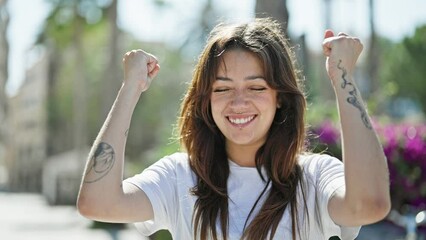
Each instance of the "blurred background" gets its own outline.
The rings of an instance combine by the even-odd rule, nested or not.
[[[90,221],[79,216],[74,206],[87,154],[114,100],[122,79],[121,58],[126,51],[136,48],[141,48],[157,56],[162,69],[148,92],[143,94],[135,111],[127,143],[125,177],[134,175],[163,156],[179,150],[179,144],[174,140],[174,126],[180,102],[196,61],[210,29],[220,21],[246,21],[258,16],[271,16],[283,23],[283,30],[287,33],[298,56],[299,67],[304,73],[309,104],[308,116],[309,130],[314,137],[310,139],[311,149],[340,157],[339,129],[334,96],[325,71],[321,47],[324,30],[328,28],[357,36],[364,42],[364,50],[359,60],[356,79],[388,158],[391,179],[392,211],[387,218],[378,223],[363,227],[358,239],[426,239],[425,221],[426,195],[426,1],[419,0],[213,0],[0,0],[0,240],[40,239],[143,239],[131,225],[111,224]],[[169,234],[163,230],[149,239],[170,239]]]

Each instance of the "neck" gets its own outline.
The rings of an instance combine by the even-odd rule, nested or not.
[[[229,159],[231,160],[238,165],[244,167],[255,167],[255,157],[256,153],[260,146],[244,145],[227,144],[226,149]]]

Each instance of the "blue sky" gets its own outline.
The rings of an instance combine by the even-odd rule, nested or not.
[[[119,23],[120,27],[134,34],[138,39],[145,40],[174,42],[184,34],[182,24],[190,24],[195,17],[194,13],[200,8],[200,0],[168,0],[170,7],[160,12],[146,0],[119,0]],[[48,5],[42,0],[34,0],[30,2],[26,0],[9,0],[9,9],[11,13],[11,22],[8,37],[10,44],[10,73],[7,88],[9,94],[14,94],[24,78],[25,69],[32,63],[28,50],[32,45],[39,30],[48,12]],[[426,0],[375,0],[376,8],[376,28],[378,33],[395,41],[399,40],[406,36],[414,34],[415,27],[426,23]],[[292,36],[298,36],[305,32],[310,49],[320,52],[323,33],[325,28],[325,10],[323,4],[324,0],[288,0],[288,7],[290,12],[289,31]],[[362,39],[367,39],[369,30],[368,19],[368,0],[329,0],[332,2],[331,15],[332,29],[337,32],[342,31],[358,36]],[[254,0],[215,0],[214,8],[220,12],[224,20],[237,21],[253,18]]]

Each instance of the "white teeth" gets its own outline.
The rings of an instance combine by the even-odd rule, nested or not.
[[[237,118],[235,119],[229,118],[230,121],[235,124],[244,124],[250,121],[255,117],[253,116],[249,116],[251,117],[243,118]]]

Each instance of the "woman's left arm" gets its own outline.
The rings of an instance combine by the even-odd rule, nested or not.
[[[376,222],[384,218],[388,213],[390,208],[389,180],[387,162],[383,150],[369,117],[360,94],[353,77],[353,72],[359,55],[363,47],[359,39],[351,37],[343,33],[334,36],[333,31],[327,30],[323,44],[323,50],[326,57],[326,68],[335,91],[340,119],[342,139],[342,152],[345,176],[345,188],[336,192],[328,204],[328,211],[335,223],[345,226],[357,226]]]

